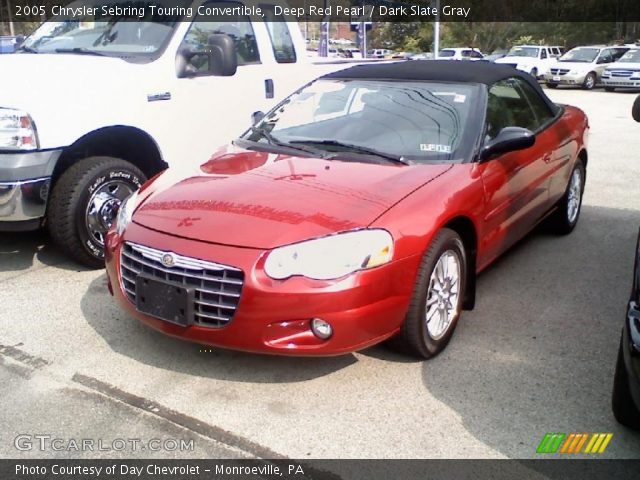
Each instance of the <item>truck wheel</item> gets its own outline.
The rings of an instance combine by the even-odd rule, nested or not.
[[[50,199],[47,216],[50,233],[56,244],[69,256],[82,264],[92,268],[102,268],[104,264],[104,236],[114,220],[121,202],[128,196],[139,188],[146,178],[137,167],[126,161],[111,157],[97,156],[82,159],[65,171],[54,185]]]
[[[591,72],[589,73],[588,73],[583,82],[582,87],[583,89],[587,90],[591,90],[596,86],[597,80],[596,74],[592,72]]]
[[[633,119],[637,122],[640,122],[640,94],[635,100],[632,109],[632,115]]]

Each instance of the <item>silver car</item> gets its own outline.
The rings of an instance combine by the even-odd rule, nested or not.
[[[579,86],[585,89],[590,90],[600,83],[602,74],[607,67],[620,58],[629,50],[629,47],[619,46],[612,47],[602,46],[585,46],[574,48],[565,54],[550,66],[545,76],[546,85],[550,88],[555,88],[559,85],[566,85]]]
[[[629,50],[616,62],[605,69],[602,75],[602,83],[606,91],[614,91],[616,87],[623,88],[640,88],[640,48]]]

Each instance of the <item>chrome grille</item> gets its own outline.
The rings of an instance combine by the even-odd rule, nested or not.
[[[143,274],[158,280],[181,284],[186,287],[194,289],[194,316],[192,320],[194,324],[207,327],[216,328],[225,326],[233,317],[239,301],[244,279],[244,273],[239,269],[224,265],[184,256],[173,254],[173,266],[169,267],[164,266],[162,262],[163,256],[169,253],[126,241],[122,247],[120,259],[122,285],[129,300],[136,305],[136,279],[138,275]]]
[[[551,68],[549,72],[553,75],[566,75],[569,71],[569,69],[563,69],[555,68]]]
[[[634,72],[631,70],[609,70],[608,72],[611,76],[616,77],[631,77],[631,76]]]

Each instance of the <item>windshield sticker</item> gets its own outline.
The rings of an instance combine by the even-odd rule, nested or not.
[[[466,96],[461,94],[456,94],[453,101],[457,103],[464,103],[466,99]]]
[[[433,144],[420,144],[420,150],[424,152],[434,152],[447,153],[451,153],[451,146],[449,145]]]

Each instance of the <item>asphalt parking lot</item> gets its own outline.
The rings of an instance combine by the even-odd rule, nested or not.
[[[630,287],[634,244],[640,223],[640,126],[629,116],[635,94],[561,89],[547,92],[555,101],[579,106],[587,112],[592,126],[586,191],[580,223],[572,235],[561,238],[539,231],[530,235],[479,277],[477,309],[465,313],[449,346],[439,357],[427,362],[412,361],[381,345],[353,355],[325,359],[268,357],[220,350],[202,352],[200,346],[165,337],[137,323],[119,310],[109,297],[104,271],[87,271],[64,259],[44,234],[0,234],[0,381],[2,385],[0,457],[133,456],[205,457],[376,458],[535,458],[537,446],[546,432],[613,432],[613,438],[603,458],[640,458],[640,435],[620,427],[611,415],[610,396],[619,335]],[[18,434],[44,434],[60,438],[181,438],[194,440],[194,451],[149,451],[95,452],[16,450],[13,441]]]

